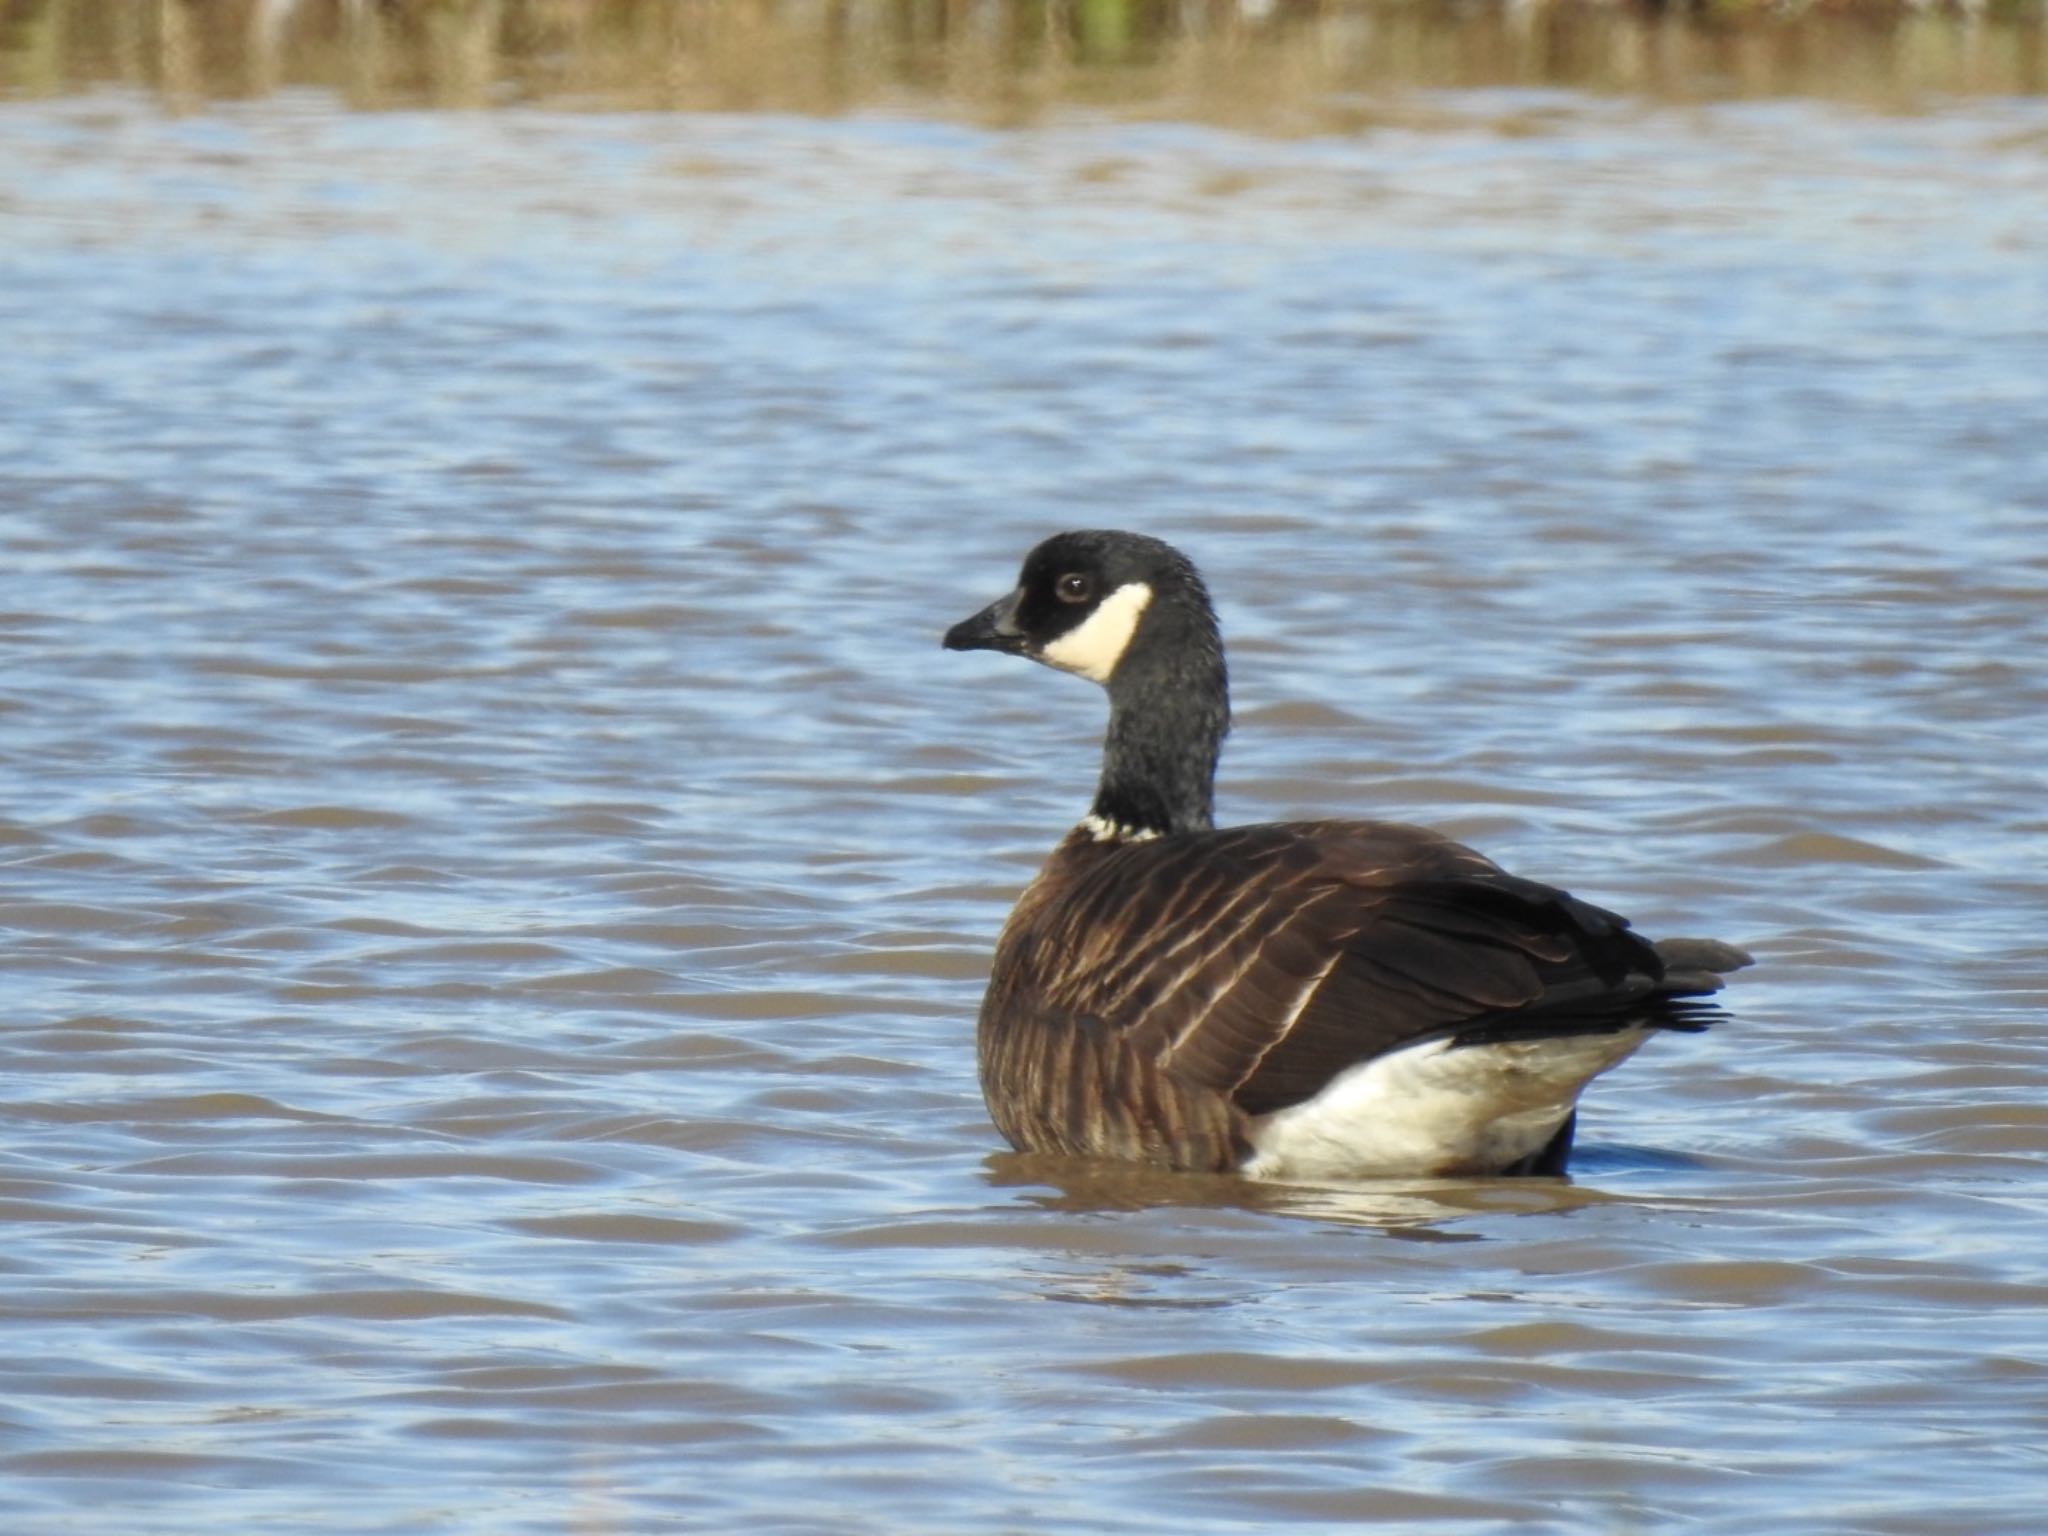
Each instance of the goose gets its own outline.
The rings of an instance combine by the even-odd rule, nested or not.
[[[1061,840],[1017,902],[999,936],[976,1028],[979,1080],[994,1124],[1016,1150],[1295,1182],[1565,1173],[1581,1090],[1660,1030],[1701,1030],[1719,1010],[1700,1002],[1751,957],[1716,940],[1645,941],[1620,916],[1502,868],[1451,838],[1416,826],[1373,820],[1317,820],[1214,828],[1212,785],[1230,714],[1224,648],[1204,579],[1181,552],[1159,539],[1122,531],[1071,531],[1046,539],[1027,555],[1015,590],[945,632],[944,648],[1016,654],[1101,684],[1111,703],[1100,778],[1090,812]]]

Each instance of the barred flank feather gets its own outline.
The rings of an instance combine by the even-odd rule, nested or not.
[[[1115,844],[1070,834],[1018,903],[1000,941],[978,1028],[983,1088],[997,1126],[1017,1148],[1211,1171],[1239,1166],[1249,1153],[1254,1120],[1312,1099],[1348,1068],[1431,1039],[1466,1045],[1701,1026],[1697,1001],[1720,983],[1703,965],[1668,974],[1658,952],[1613,914],[1501,871],[1472,851],[1425,830],[1391,824],[1327,822],[1255,826]],[[1723,945],[1706,957],[1727,966],[1739,953]]]

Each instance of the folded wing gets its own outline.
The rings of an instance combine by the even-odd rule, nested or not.
[[[1511,876],[1471,850],[1423,829],[1380,823],[1271,824],[1120,847],[1095,862],[1045,915],[1062,931],[1040,936],[1068,958],[1059,980],[1038,1003],[1047,1012],[1081,1019],[1184,1089],[1212,1091],[1245,1115],[1264,1115],[1311,1098],[1347,1068],[1407,1045],[1442,1037],[1459,1044],[1611,1031],[1642,1025],[1699,1028],[1697,1012],[1682,1000],[1712,991],[1736,952],[1683,951],[1671,968],[1623,919],[1553,888]]]

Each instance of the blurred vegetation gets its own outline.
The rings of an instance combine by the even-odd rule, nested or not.
[[[2043,39],[2048,0],[1665,0],[754,0],[0,0],[0,96],[57,95],[116,85],[152,91],[173,109],[314,86],[362,108],[543,103],[571,108],[834,112],[902,107],[1015,124],[1067,107],[1228,123],[1271,131],[1338,131],[1400,93],[1471,87],[1562,88],[1681,101],[1816,95],[1904,109],[1952,95],[2039,94],[2048,88]]]

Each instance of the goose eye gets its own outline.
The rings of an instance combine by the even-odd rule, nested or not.
[[[1061,601],[1071,604],[1085,602],[1092,596],[1093,582],[1088,575],[1081,573],[1070,573],[1060,577],[1055,585],[1056,594]]]

